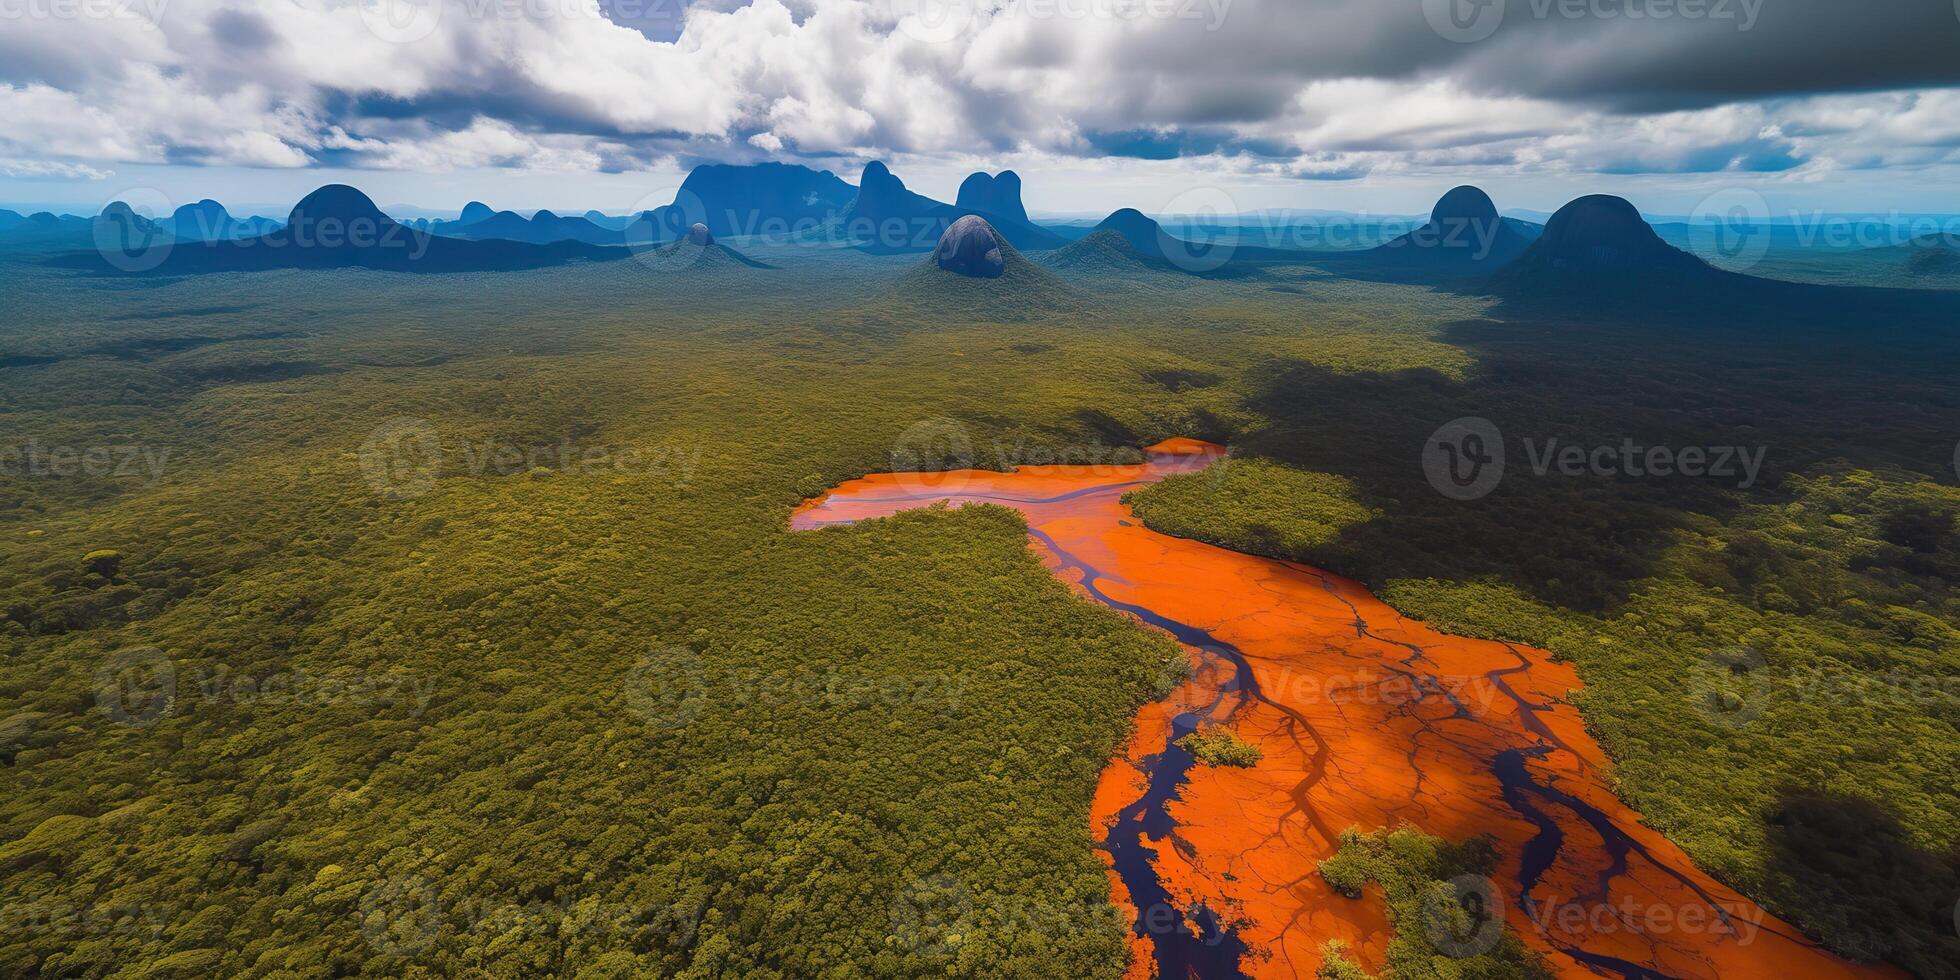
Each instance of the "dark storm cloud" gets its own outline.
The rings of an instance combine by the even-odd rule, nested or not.
[[[1147,24],[1119,52],[1128,83],[1112,95],[1118,103],[1150,91],[1160,122],[1216,120],[1218,107],[1207,100],[1162,95],[1178,88],[1203,89],[1211,79],[1239,79],[1252,83],[1235,111],[1241,117],[1272,116],[1293,86],[1316,80],[1362,77],[1397,80],[1449,77],[1473,91],[1577,102],[1633,113],[1698,108],[1735,101],[1813,94],[1960,85],[1960,15],[1949,0],[1428,0],[1324,0],[1237,0],[1214,31],[1190,21],[1170,20]],[[1450,2],[1495,3],[1502,16],[1487,38],[1462,44],[1437,31],[1428,14]]]
[[[1960,12],[1947,0],[1706,0],[1708,17],[1631,21],[1625,13],[1643,6],[1642,0],[1587,0],[1578,7],[1619,13],[1570,19],[1557,12],[1564,6],[1552,0],[1541,18],[1536,11],[1549,0],[1507,0],[1505,21],[1488,41],[1469,44],[1454,69],[1467,84],[1557,100],[1583,101],[1633,113],[1700,108],[1729,102],[1789,96],[1960,85]]]

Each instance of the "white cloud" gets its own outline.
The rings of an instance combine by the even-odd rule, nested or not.
[[[172,0],[158,15],[70,21],[10,20],[0,46],[0,156],[52,168],[167,162],[273,168],[331,165],[421,171],[484,167],[571,171],[641,166],[674,155],[804,154],[840,159],[879,155],[982,160],[999,152],[1094,156],[1112,133],[1186,134],[1215,171],[1325,178],[1455,167],[1553,173],[1765,169],[1802,160],[1797,176],[1848,167],[1935,165],[1960,153],[1960,95],[1950,89],[1776,98],[1645,113],[1531,90],[1533,69],[1582,86],[1610,68],[1621,87],[1653,99],[1670,81],[1641,67],[1692,49],[1716,57],[1747,41],[1682,25],[1629,38],[1627,26],[1515,24],[1488,46],[1444,44],[1399,2],[1240,0],[1222,9],[1174,4],[1157,8],[1199,17],[1036,16],[1055,5],[1019,4],[984,10],[965,32],[942,42],[899,28],[888,4],[863,0],[718,0],[690,6],[678,42],[656,42],[604,18],[596,0]],[[372,31],[361,4],[441,3],[429,35],[403,44]],[[1281,157],[1233,152],[1237,139]]]

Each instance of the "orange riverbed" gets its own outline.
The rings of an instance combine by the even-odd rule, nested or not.
[[[1194,673],[1169,699],[1144,707],[1129,746],[1102,774],[1090,819],[1110,859],[1113,896],[1136,921],[1132,976],[1313,976],[1325,941],[1342,938],[1369,969],[1381,968],[1389,929],[1378,888],[1353,901],[1331,891],[1315,871],[1342,829],[1408,825],[1451,840],[1491,833],[1500,843],[1502,862],[1488,893],[1523,940],[1544,951],[1559,974],[1578,977],[1813,978],[1899,975],[1841,961],[1701,871],[1610,792],[1608,762],[1564,697],[1580,684],[1574,670],[1527,646],[1447,636],[1396,613],[1358,584],[1303,565],[1256,558],[1147,530],[1120,503],[1123,493],[1173,473],[1201,471],[1224,451],[1208,443],[1172,439],[1138,465],[878,475],[845,484],[794,514],[796,529],[852,522],[943,501],[995,503],[1021,510],[1047,566],[1090,597],[1130,613],[1185,642]],[[1196,725],[1225,724],[1264,751],[1263,761],[1248,769],[1196,766],[1173,739]],[[1474,951],[1480,935],[1447,940]]]

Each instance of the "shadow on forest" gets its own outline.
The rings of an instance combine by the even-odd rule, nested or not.
[[[1462,321],[1445,328],[1441,339],[1473,352],[1479,364],[1465,382],[1428,370],[1349,374],[1298,361],[1281,362],[1250,378],[1248,405],[1269,422],[1237,440],[1236,448],[1298,467],[1350,476],[1385,517],[1350,528],[1311,557],[1320,564],[1374,583],[1397,577],[1497,578],[1565,608],[1595,612],[1616,606],[1635,581],[1652,574],[1672,531],[1700,513],[1720,519],[1741,505],[1775,499],[1784,475],[1829,460],[1935,474],[1950,464],[1960,403],[1950,378],[1960,362],[1952,334],[1907,322],[1787,331],[1763,324],[1698,317],[1692,327],[1665,321],[1639,326],[1563,321]],[[1450,499],[1431,486],[1422,463],[1427,442],[1446,423],[1473,416],[1490,420],[1502,434],[1505,476],[1487,496],[1469,502]],[[1762,461],[1753,481],[1740,461],[1726,475],[1633,477],[1611,459],[1602,471],[1569,476],[1546,464],[1552,447],[1624,447],[1630,438],[1635,448],[1737,447]]]
[[[1960,941],[1954,933],[1960,925],[1960,849],[1940,855],[1914,847],[1891,814],[1866,800],[1823,795],[1805,789],[1786,789],[1769,819],[1774,849],[1771,871],[1796,883],[1787,893],[1812,899],[1803,910],[1806,921],[1837,921],[1831,933],[1844,938],[1840,952],[1865,960],[1890,960],[1922,977],[1960,976]]]

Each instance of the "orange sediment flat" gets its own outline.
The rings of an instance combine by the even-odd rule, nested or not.
[[[1331,890],[1316,872],[1343,829],[1406,826],[1455,841],[1490,833],[1502,852],[1490,894],[1515,932],[1566,976],[1713,978],[1903,976],[1891,968],[1858,966],[1837,958],[1706,874],[1611,793],[1608,762],[1566,696],[1580,685],[1575,670],[1528,646],[1448,636],[1400,615],[1357,583],[1296,563],[1257,558],[1147,530],[1120,503],[1123,493],[1175,473],[1200,471],[1223,453],[1221,446],[1173,439],[1137,465],[876,475],[848,483],[796,511],[793,528],[849,523],[935,503],[995,503],[1021,511],[1046,566],[1083,593],[1170,633],[1187,647],[1193,675],[1168,698],[1140,710],[1133,739],[1101,776],[1089,820],[1110,861],[1113,898],[1135,921],[1131,976],[1312,976],[1325,941],[1341,938],[1370,970],[1382,967],[1390,930],[1378,887],[1350,900]],[[1201,725],[1223,724],[1264,751],[1252,768],[1197,766],[1175,740]]]

